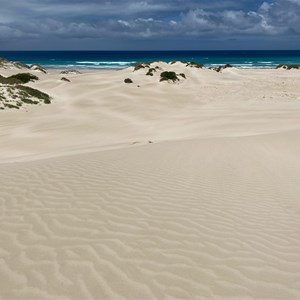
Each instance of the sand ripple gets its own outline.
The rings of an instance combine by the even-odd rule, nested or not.
[[[299,203],[300,169],[299,155],[300,143],[285,145],[288,139],[297,139],[297,133],[254,137],[217,139],[154,144],[110,151],[56,158],[38,161],[0,165],[1,190],[0,247],[0,299],[221,299],[300,299],[300,207]],[[289,155],[281,155],[288,150]]]

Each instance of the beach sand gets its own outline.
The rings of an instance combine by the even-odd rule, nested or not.
[[[117,71],[86,71],[78,75],[62,75],[57,71],[51,71],[47,74],[36,73],[41,79],[29,85],[53,96],[52,105],[31,105],[25,109],[0,111],[0,299],[243,299],[300,299],[300,72],[296,70],[257,70],[227,69],[220,73],[205,69],[188,68],[179,63],[172,65],[158,63],[159,67],[185,74],[187,78],[176,84],[159,81],[159,71],[152,76],[145,76],[147,69],[133,72],[133,68]],[[1,76],[18,72],[10,70],[0,70]],[[124,78],[131,78],[134,84],[124,84]],[[61,82],[63,76],[69,78],[72,82]]]

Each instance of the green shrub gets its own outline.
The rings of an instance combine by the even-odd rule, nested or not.
[[[21,101],[27,104],[37,104],[41,102],[38,101],[26,98],[22,98],[24,99],[21,99]]]
[[[148,76],[153,76],[154,75],[153,72],[156,72],[156,68],[150,68],[146,74]]]
[[[30,96],[33,97],[40,99],[40,100],[49,101],[49,103],[51,103],[50,99],[51,99],[49,95],[38,90],[27,86],[17,85],[19,86],[16,86],[17,89],[22,92],[24,93],[20,93],[26,97]]]
[[[18,80],[20,79],[12,78],[7,78],[0,75],[0,84],[10,85],[21,84],[22,84],[22,81]]]
[[[7,78],[9,79],[12,78],[10,79],[15,79],[19,80],[23,83],[29,83],[27,82],[36,80],[40,79],[36,76],[29,73],[18,73],[20,74],[13,75]]]
[[[19,107],[15,105],[7,103],[4,103],[4,106],[8,108],[13,109],[11,108],[19,109]]]
[[[186,75],[183,73],[178,74],[182,77],[186,79]]]
[[[15,65],[14,66],[20,69],[27,69],[31,68],[27,65],[23,63],[16,61],[18,62],[11,62]]]
[[[127,78],[123,81],[127,84],[130,84],[134,82],[129,78]]]
[[[62,76],[61,81],[70,82],[70,80],[64,77],[63,78]]]
[[[189,62],[185,65],[188,66],[196,68],[202,68],[205,66],[203,64],[196,62]]]
[[[162,72],[160,76],[161,76],[160,82],[161,81],[166,81],[170,80],[174,82],[179,80],[179,79],[176,74],[175,72],[169,71],[171,72],[166,71],[164,72]]]
[[[30,66],[30,69],[33,70],[39,71],[45,74],[48,72],[40,65],[38,64],[34,64]]]
[[[217,68],[213,68],[216,72],[220,72],[225,69],[228,68],[232,68],[233,66],[229,64],[224,64],[226,65],[215,67]]]
[[[295,69],[300,69],[300,64],[281,64],[277,66],[276,69],[283,68],[288,70]]]
[[[141,62],[140,63],[136,63],[134,66],[134,71],[138,71],[138,70],[146,68],[150,68],[150,67],[149,63],[145,63]]]
[[[77,70],[73,70],[69,69],[70,70],[65,70],[60,72],[60,74],[83,74],[81,72]]]

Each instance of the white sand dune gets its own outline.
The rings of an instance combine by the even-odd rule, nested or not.
[[[132,73],[132,69],[119,71],[93,72],[69,76],[71,83],[61,82],[58,72],[39,75],[42,80],[32,85],[54,96],[53,103],[17,111],[2,111],[0,121],[0,182],[0,299],[300,299],[300,84],[300,72],[281,70],[226,70],[220,73],[208,70],[188,69],[179,64],[168,66],[161,63],[160,66],[185,73],[188,78],[179,84],[159,83],[159,76],[145,76],[144,70]],[[129,76],[135,84],[127,85],[122,81]]]

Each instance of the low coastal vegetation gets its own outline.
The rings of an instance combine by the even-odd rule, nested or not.
[[[277,66],[276,69],[278,69],[282,68],[287,70],[296,69],[300,69],[300,64],[281,64]]]
[[[26,98],[22,98],[21,101],[27,104],[38,104],[39,102],[40,101],[36,101],[31,99]]]
[[[4,58],[0,58],[0,68],[7,69],[29,69],[31,68],[27,65],[20,62],[16,62],[10,61]]]
[[[141,69],[150,68],[150,63],[146,63],[142,62],[140,63],[136,63],[134,66],[134,71],[137,71]]]
[[[47,72],[42,66],[37,64],[34,64],[30,66],[30,69],[36,71],[41,72],[45,74],[47,74]]]
[[[196,68],[200,69],[204,68],[204,65],[200,63],[196,62],[189,62],[185,65],[188,67]]]
[[[46,74],[47,72],[43,67],[37,64],[29,65],[19,62],[10,61],[4,58],[0,58],[0,68],[5,69],[18,69],[31,70],[41,72]]]
[[[19,85],[13,86],[0,86],[0,109],[2,110],[6,108],[13,109],[11,108],[18,109],[25,105],[47,104],[51,104],[51,99],[49,95],[38,90],[30,87]]]
[[[0,84],[7,85],[12,85],[21,84],[22,82],[18,79],[9,77],[5,77],[0,75]]]
[[[26,86],[19,85],[15,87],[18,89],[20,94],[25,98],[31,97],[36,98],[41,101],[42,101],[46,104],[50,104],[51,103],[51,99],[49,95],[36,89]]]
[[[16,74],[9,77],[4,77],[0,75],[0,84],[13,85],[18,84],[22,84],[27,83],[31,81],[34,81],[39,79],[38,77],[29,73],[18,73],[20,74]]]
[[[146,74],[148,76],[154,76],[154,74],[152,74],[158,70],[155,68],[150,68]]]
[[[29,73],[18,73],[20,74],[13,75],[9,77],[8,78],[8,79],[13,78],[18,80],[23,83],[27,83],[31,81],[39,80],[40,79],[36,76]]]
[[[25,83],[38,79],[36,76],[28,73],[21,73],[7,77],[0,76],[0,109],[2,110],[6,108],[11,109],[18,109],[24,105],[41,104],[41,103],[50,104],[51,102],[51,97],[47,94],[36,89],[22,85]]]
[[[156,63],[162,63],[159,61],[153,61],[151,62],[139,62],[133,65],[134,69],[134,72],[143,69],[148,69],[146,74],[147,76],[151,76],[155,75],[153,73],[160,69],[160,70],[162,69],[158,66],[153,67],[153,64]],[[200,69],[204,68],[204,65],[200,63],[196,62],[177,61],[173,61],[168,63],[168,64],[172,65],[176,63],[181,63],[185,65],[187,67],[196,68]]]
[[[162,63],[158,61],[153,61],[155,62],[140,62],[135,64],[133,72],[141,70],[146,69],[146,71],[145,75],[153,77],[155,73],[159,70],[163,70],[161,66],[157,65],[154,64],[157,63]],[[176,72],[172,71],[164,71],[160,73],[160,81],[166,81],[175,82],[180,81],[180,77],[184,79],[186,79],[186,75],[183,73],[177,74]],[[187,66],[194,66],[199,68],[204,66],[196,63],[189,63],[185,62],[183,63]],[[132,83],[130,78],[126,79],[125,78],[125,83]],[[171,62],[168,64],[173,64],[176,62]],[[129,81],[127,82],[126,82],[127,79]]]
[[[217,67],[215,67],[209,68],[217,72],[220,72],[224,70],[225,69],[229,68],[233,68],[234,67],[230,64],[224,64],[226,65],[221,65]]]
[[[127,84],[129,84],[133,83],[132,79],[128,78],[127,78],[123,81]]]
[[[179,78],[178,78],[176,73],[172,71],[165,71],[160,74],[160,81],[169,81],[169,80],[174,82],[179,81]]]
[[[60,74],[75,74],[73,75],[78,74],[82,74],[80,71],[76,70],[63,70],[65,71],[61,71]]]
[[[61,81],[70,82],[71,82],[68,78],[64,77],[63,78],[62,76]]]
[[[154,69],[157,70],[161,68],[158,66],[152,67],[150,66],[156,63],[162,63],[159,61],[151,61],[149,62],[139,62],[133,65],[134,69],[134,71],[137,71],[143,69],[150,69],[152,74],[153,72]],[[148,73],[145,75],[149,75]]]

